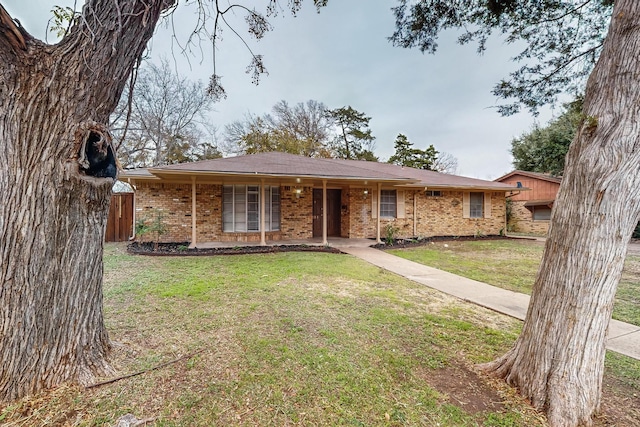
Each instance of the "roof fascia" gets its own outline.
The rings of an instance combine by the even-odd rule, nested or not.
[[[382,178],[373,176],[369,177],[338,176],[332,175],[308,175],[286,174],[276,174],[254,173],[232,172],[202,171],[187,171],[175,170],[157,169],[149,168],[149,172],[160,179],[164,176],[182,176],[222,177],[226,176],[242,178],[265,178],[272,179],[276,178],[281,179],[292,179],[301,178],[307,180],[326,180],[355,181],[365,181],[387,183],[392,183],[396,182],[409,184],[419,182],[419,180],[401,177],[395,178]]]

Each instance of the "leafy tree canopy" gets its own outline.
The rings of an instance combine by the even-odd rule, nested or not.
[[[555,119],[549,122],[547,126],[541,127],[537,126],[531,131],[523,134],[518,138],[513,139],[511,145],[511,152],[514,158],[513,164],[516,169],[527,171],[546,173],[556,176],[562,175],[565,164],[565,156],[582,120],[582,97],[566,105],[564,111]]]
[[[522,43],[526,47],[512,59],[521,66],[494,87],[493,93],[507,102],[497,108],[502,115],[514,114],[524,107],[535,114],[540,106],[555,102],[559,93],[566,92],[574,94],[582,93],[586,81],[601,51],[612,12],[613,0],[565,0],[543,1],[488,0],[468,0],[462,6],[457,2],[442,0],[399,0],[399,5],[393,8],[396,20],[396,30],[390,39],[395,45],[403,47],[419,47],[422,52],[435,53],[438,47],[438,35],[446,29],[460,29],[464,31],[458,39],[460,44],[477,41],[479,54],[484,52],[491,34],[501,34],[508,43]]]
[[[291,106],[283,99],[272,108],[272,113],[261,116],[247,115],[244,120],[231,123],[225,127],[225,151],[235,154],[251,154],[261,152],[278,151],[310,157],[331,157],[327,147],[330,136],[331,122],[325,114],[326,107],[323,103],[313,100]]]
[[[337,129],[337,135],[334,139],[333,144],[334,157],[345,159],[359,160],[378,161],[377,157],[373,154],[375,138],[369,126],[369,122],[371,118],[349,106],[326,111],[328,116],[331,120],[332,119]]]
[[[438,153],[435,149],[433,145],[431,145],[424,150],[414,148],[413,143],[410,142],[404,134],[398,134],[398,135],[394,144],[395,153],[389,158],[388,163],[410,167],[418,169],[431,170],[436,170],[434,168]]]

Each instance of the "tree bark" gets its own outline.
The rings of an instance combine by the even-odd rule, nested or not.
[[[106,123],[117,103],[128,76],[151,36],[162,11],[172,5],[171,1],[91,0],[84,5],[81,17],[64,39],[52,47],[35,39],[11,20],[7,12],[0,8],[0,164],[0,269],[0,401],[12,400],[67,381],[86,384],[109,369],[107,358],[110,346],[102,311],[102,249],[113,179],[94,173],[86,158],[85,146],[93,141],[104,141],[112,151]]]
[[[616,289],[620,278],[630,237],[639,219],[640,207],[640,80],[640,3],[633,0],[616,0],[609,30],[601,55],[587,83],[584,106],[584,121],[567,155],[565,173],[555,205],[542,261],[535,283],[523,330],[514,347],[501,358],[482,367],[513,385],[538,408],[545,411],[552,427],[590,425],[600,407],[607,327],[611,317]]]

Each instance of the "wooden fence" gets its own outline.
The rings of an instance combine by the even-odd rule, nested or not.
[[[105,237],[105,242],[114,242],[127,241],[132,234],[133,220],[133,193],[120,193],[112,195],[110,210],[108,220]]]

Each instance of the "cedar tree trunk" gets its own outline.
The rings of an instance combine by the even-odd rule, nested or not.
[[[57,45],[47,45],[33,38],[0,6],[0,178],[0,382],[0,401],[14,399],[67,381],[85,384],[109,370],[107,359],[110,346],[102,311],[103,240],[115,168],[113,146],[105,125],[119,98],[128,76],[151,36],[162,11],[172,5],[169,0],[89,0],[69,34]],[[103,154],[98,163],[95,149]]]
[[[636,0],[616,0],[609,30],[601,55],[587,83],[584,105],[584,121],[567,155],[565,172],[555,205],[541,266],[537,275],[523,330],[514,347],[503,357],[482,367],[490,372],[504,378],[532,402],[533,406],[546,411],[551,427],[591,425],[593,415],[599,411],[604,363],[606,334],[630,236],[639,218],[640,202],[640,3]]]

